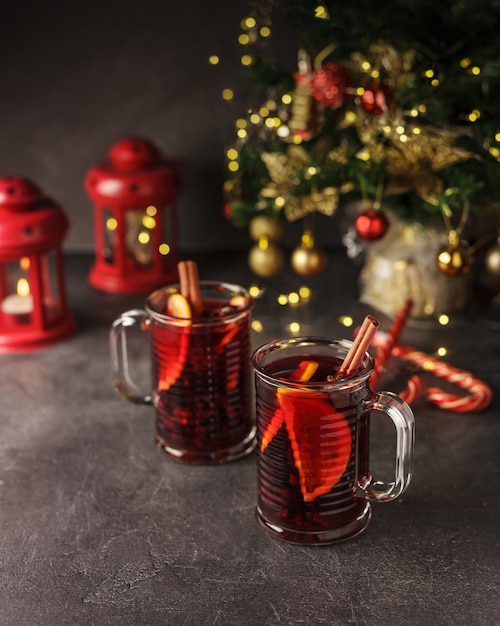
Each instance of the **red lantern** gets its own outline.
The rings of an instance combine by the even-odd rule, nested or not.
[[[76,327],[73,318],[67,310],[62,248],[62,242],[69,227],[69,222],[63,210],[50,199],[43,196],[40,190],[30,181],[17,175],[0,178],[0,353],[27,352],[52,345],[71,335]]]
[[[127,294],[146,293],[177,279],[178,243],[177,203],[180,187],[180,178],[175,164],[162,158],[158,150],[152,143],[140,138],[128,138],[117,142],[109,150],[107,160],[92,167],[86,176],[85,187],[94,204],[95,250],[95,261],[88,278],[90,284],[97,289],[108,292]]]

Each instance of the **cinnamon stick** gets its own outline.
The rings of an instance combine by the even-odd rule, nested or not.
[[[380,324],[376,318],[368,314],[364,320],[356,337],[352,345],[338,371],[335,377],[335,381],[342,377],[347,377],[351,375],[358,369],[367,350],[370,345],[374,335]]]
[[[178,269],[180,288],[181,293],[189,303],[191,308],[193,317],[197,317],[201,315],[202,309],[202,302],[197,263],[191,260],[181,261],[178,264]]]
[[[188,269],[187,262],[183,261],[178,263],[178,270],[180,289],[180,293],[188,300],[190,299],[189,288],[189,284]]]

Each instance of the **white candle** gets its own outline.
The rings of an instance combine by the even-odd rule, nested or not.
[[[5,313],[15,315],[32,313],[33,309],[33,299],[31,294],[23,296],[15,294],[6,297],[2,302],[0,308]]]

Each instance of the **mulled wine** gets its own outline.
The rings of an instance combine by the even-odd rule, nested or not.
[[[337,379],[336,375],[351,343],[343,340],[312,338],[272,341],[256,351],[253,357],[256,380],[256,398],[258,437],[257,478],[257,518],[262,527],[272,535],[292,543],[311,544],[331,543],[355,536],[366,528],[371,516],[370,500],[381,499],[389,500],[395,498],[394,483],[377,483],[377,491],[372,490],[373,481],[369,469],[369,443],[370,411],[375,409],[387,412],[376,403],[383,400],[392,404],[391,411],[404,413],[403,418],[411,430],[413,417],[409,408],[398,398],[372,393],[367,383],[373,367],[373,360],[366,354],[359,370],[348,378]],[[404,464],[411,459],[413,440],[411,435],[399,453]],[[409,479],[409,464],[396,495],[404,489]]]
[[[161,449],[173,458],[194,463],[216,463],[234,459],[248,453],[254,445],[255,432],[251,386],[251,339],[250,330],[252,301],[250,296],[239,287],[206,281],[201,284],[202,310],[195,318],[183,318],[161,313],[168,309],[168,298],[173,294],[162,289],[150,298],[149,305],[152,309],[150,330],[152,342],[153,383],[157,391],[154,395],[154,405],[157,413],[156,440]]]

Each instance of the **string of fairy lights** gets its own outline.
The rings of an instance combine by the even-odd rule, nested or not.
[[[280,306],[289,307],[289,311],[292,311],[301,305],[306,305],[314,294],[310,287],[303,285],[296,291],[291,291],[288,293],[281,293],[276,297],[276,301]],[[297,318],[286,322],[284,330],[293,336],[297,336],[303,333],[303,327],[301,323]],[[349,314],[342,314],[337,317],[337,322],[346,329],[352,328],[355,322],[354,318]],[[265,332],[266,328],[265,322],[260,317],[254,317],[251,324],[252,330],[258,334]],[[251,296],[256,300],[263,297],[265,291],[259,286],[253,283],[248,290]],[[438,323],[444,327],[451,323],[450,315],[445,314],[440,314],[437,318]],[[435,354],[441,358],[447,355],[448,349],[443,345],[436,347]]]

